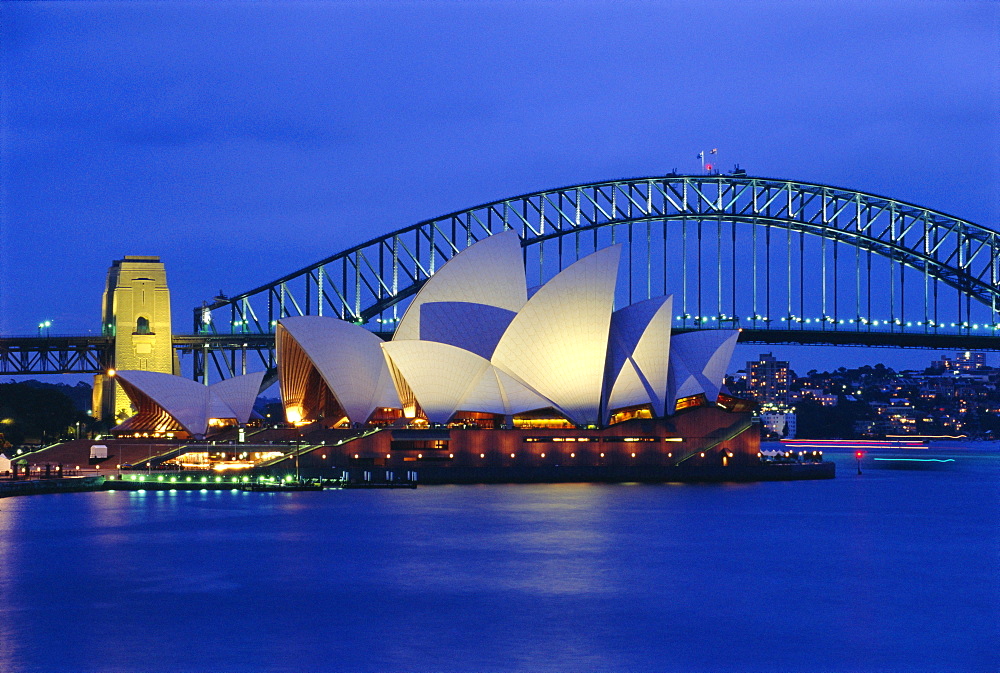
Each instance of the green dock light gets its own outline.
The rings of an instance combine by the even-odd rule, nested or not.
[[[170,481],[173,483],[175,483],[177,480],[177,478],[175,477],[171,477]]]

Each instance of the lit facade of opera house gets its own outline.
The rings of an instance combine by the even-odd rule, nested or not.
[[[540,288],[527,288],[520,239],[512,230],[484,239],[458,254],[425,282],[387,341],[361,326],[332,317],[304,316],[280,319],[275,335],[281,397],[288,423],[296,427],[303,441],[318,448],[299,455],[304,467],[343,467],[373,465],[420,470],[421,477],[448,471],[450,481],[480,481],[486,473],[521,474],[516,480],[547,480],[552,469],[581,471],[575,478],[597,478],[600,470],[673,468],[704,463],[720,466],[756,462],[760,436],[747,403],[727,396],[721,385],[739,333],[714,329],[671,335],[672,297],[658,297],[614,310],[621,246],[606,247],[571,264]],[[217,393],[196,402],[198,429],[205,432],[222,400]],[[127,388],[134,401],[151,392],[133,384]],[[234,390],[252,390],[254,381],[228,384]],[[244,407],[233,418],[245,424]],[[240,406],[230,393],[228,408]],[[169,406],[155,405],[172,417]]]

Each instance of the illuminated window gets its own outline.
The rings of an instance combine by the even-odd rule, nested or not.
[[[676,401],[675,411],[679,411],[683,409],[700,406],[706,404],[706,399],[704,393],[682,398]]]

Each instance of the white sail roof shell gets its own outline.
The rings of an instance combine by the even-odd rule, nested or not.
[[[480,356],[452,345],[420,340],[406,340],[383,343],[382,348],[398,372],[405,380],[426,416],[431,422],[445,423],[459,407],[468,392],[490,366],[489,362]]]
[[[127,382],[142,392],[165,411],[193,435],[203,435],[207,432],[209,415],[209,387],[192,380],[166,373],[131,370],[118,370],[114,376]]]
[[[459,406],[458,410],[477,411],[507,415],[511,415],[555,406],[552,402],[494,365],[490,365],[480,376],[478,381],[468,391]]]
[[[495,365],[554,403],[558,409],[574,422],[583,425],[599,423],[609,332],[621,246],[615,245],[598,251],[579,260],[558,274],[535,293],[513,320],[495,350],[492,360]]]
[[[717,399],[738,338],[739,332],[735,330],[700,330],[678,335],[672,337],[670,359],[670,373],[668,377],[667,409],[672,412],[678,399],[703,392],[710,403],[714,403]]]
[[[654,298],[627,306],[613,313],[609,338],[606,386],[607,410],[650,403],[656,416],[663,416],[665,412],[672,318],[672,296]]]
[[[450,301],[451,302],[427,302],[422,305],[420,311],[420,339],[450,344],[475,353],[485,358],[490,358],[497,344],[516,313],[507,309],[478,303]]]
[[[209,390],[211,395],[221,400],[233,413],[239,423],[247,423],[253,412],[253,408],[266,372],[260,371],[226,379],[210,385]],[[211,415],[210,418],[230,418],[227,416],[219,416]]]
[[[520,381],[511,376],[495,365],[492,370],[500,386],[500,390],[504,400],[505,409],[504,413],[510,415],[557,406],[553,402]]]
[[[419,340],[383,343],[383,349],[395,369],[407,384],[429,420],[438,423],[445,423],[459,410],[509,415],[553,406],[552,402],[497,368],[479,355],[451,345]]]
[[[517,312],[527,301],[525,273],[519,236],[514,230],[508,230],[488,237],[472,245],[456,255],[428,278],[410,304],[396,328],[393,341],[421,339],[421,305],[433,302],[464,302],[484,304]]]
[[[234,419],[239,423],[248,423],[265,373],[257,372],[224,380],[208,386],[198,382],[170,374],[135,370],[120,370],[114,375],[139,390],[193,435],[203,435],[207,432],[209,419]]]
[[[350,420],[357,423],[364,423],[377,407],[399,407],[400,403],[381,349],[382,339],[362,327],[333,317],[311,316],[297,316],[281,319],[280,324],[305,353]],[[280,372],[282,351],[279,347],[277,355]]]
[[[607,417],[612,410],[647,404],[652,405],[654,393],[650,388],[648,383],[638,370],[633,360],[629,358],[624,361],[620,367],[612,385],[606,385],[607,402],[605,408]]]
[[[687,367],[681,358],[672,353],[668,372],[667,401],[667,411],[673,414],[678,399],[704,393],[705,389],[700,377],[695,376]],[[673,348],[677,349],[677,339],[675,338]]]

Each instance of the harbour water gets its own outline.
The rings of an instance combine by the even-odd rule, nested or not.
[[[935,453],[955,460],[910,470],[866,456],[858,477],[852,452],[827,454],[839,463],[836,480],[728,485],[555,485],[422,487],[415,490],[276,493],[218,492],[95,492],[0,499],[0,672],[328,671],[397,672],[548,671],[984,671],[1000,671],[1000,451],[973,447]]]

